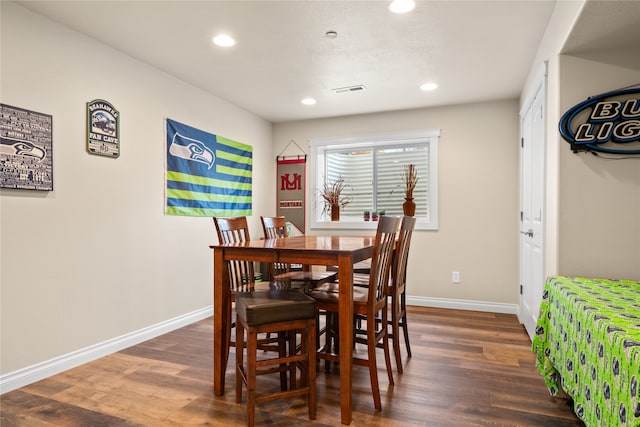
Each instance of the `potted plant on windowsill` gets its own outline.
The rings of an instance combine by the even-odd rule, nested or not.
[[[340,209],[346,206],[350,201],[350,197],[342,194],[346,186],[344,179],[341,175],[336,181],[331,184],[325,182],[320,194],[323,200],[323,209],[322,214],[330,213],[331,221],[339,221],[340,217]]]
[[[414,190],[419,179],[415,165],[416,164],[409,164],[405,166],[403,177],[405,192],[405,201],[403,204],[403,212],[405,216],[414,216],[416,207],[413,196]]]

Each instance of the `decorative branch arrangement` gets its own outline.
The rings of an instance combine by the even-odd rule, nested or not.
[[[405,198],[409,199],[413,199],[413,193],[419,179],[415,165],[416,164],[409,164],[405,166],[403,175],[403,179],[405,186]]]
[[[337,206],[341,208],[345,207],[351,200],[350,196],[343,196],[342,193],[346,187],[344,179],[341,175],[336,181],[331,184],[325,182],[321,191],[320,194],[324,202],[322,214],[329,213],[331,212],[332,206]]]

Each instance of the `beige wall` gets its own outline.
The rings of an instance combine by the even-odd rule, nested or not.
[[[442,129],[439,144],[439,229],[435,231],[416,231],[413,238],[408,270],[408,293],[413,297],[482,301],[515,305],[518,301],[518,225],[519,200],[518,191],[519,151],[518,104],[516,99],[501,101],[336,118],[273,124],[274,156],[282,151],[292,139],[308,151],[308,139],[436,128]],[[460,284],[451,284],[451,271],[460,271],[462,280]],[[319,234],[331,231],[307,229],[308,233]],[[313,197],[314,189],[307,187],[307,197]],[[358,232],[341,230],[352,235]]]
[[[57,357],[212,305],[212,255],[208,246],[216,240],[211,218],[164,216],[165,117],[171,118],[254,146],[254,176],[265,176],[273,167],[270,123],[142,63],[10,3],[2,2],[2,27],[1,102],[53,115],[54,192],[1,190],[1,370],[3,374]],[[117,160],[88,155],[85,148],[86,101],[100,97],[113,103],[121,112],[121,156]],[[273,198],[272,181],[254,180],[253,211],[261,213]],[[259,224],[254,216],[251,230],[259,233]]]
[[[610,62],[622,62],[615,55],[635,55],[634,51],[602,52],[603,61],[597,61],[598,52],[590,52],[591,60],[561,55],[564,44],[585,7],[585,0],[571,2],[558,2],[539,48],[522,95],[526,96],[542,63],[548,62],[547,104],[546,190],[545,275],[557,274],[624,278],[640,280],[640,160],[637,156],[633,159],[612,161],[598,158],[586,153],[574,154],[558,132],[558,122],[566,110],[590,96],[638,83],[639,71],[607,64]]]
[[[568,143],[562,141],[560,146],[559,169],[559,274],[640,280],[640,157],[612,160],[600,158],[585,152],[573,154]],[[639,70],[620,67],[601,62],[563,55],[560,59],[560,83],[561,91],[560,108],[563,112],[593,95],[607,92],[638,83]]]
[[[409,292],[412,297],[483,301],[513,305],[518,303],[518,101],[512,100],[279,124],[274,125],[142,63],[7,2],[1,2],[1,37],[0,102],[53,115],[55,189],[52,193],[0,190],[0,376],[211,306],[212,261],[208,246],[214,239],[210,218],[164,217],[164,119],[168,117],[254,146],[254,216],[249,219],[253,234],[260,235],[258,214],[275,211],[275,158],[292,139],[305,148],[308,139],[440,127],[439,230],[416,232],[409,265]],[[598,275],[640,279],[640,182],[638,160],[614,162],[572,153],[556,132],[560,113],[587,96],[638,82],[636,72],[592,61],[558,55],[584,2],[558,2],[527,83],[528,87],[543,61],[549,61],[547,145],[547,273]],[[85,148],[85,103],[95,97],[110,100],[122,113],[122,156],[116,160],[87,155]],[[462,284],[451,285],[451,271],[461,271]]]
[[[537,52],[525,85],[521,94],[521,108],[536,81],[540,69],[546,64],[547,77],[546,108],[547,115],[546,132],[545,169],[545,253],[544,264],[545,276],[558,274],[558,214],[558,160],[561,141],[557,126],[561,114],[559,104],[560,89],[559,72],[560,52],[577,19],[584,5],[584,0],[557,2],[553,13]]]

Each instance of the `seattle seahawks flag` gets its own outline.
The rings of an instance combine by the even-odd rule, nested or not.
[[[167,118],[167,166],[166,213],[170,215],[205,216],[252,216],[252,147],[226,138],[205,132]]]

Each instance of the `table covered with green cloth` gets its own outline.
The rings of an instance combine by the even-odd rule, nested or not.
[[[547,279],[532,347],[536,355],[536,368],[544,378],[547,386],[553,396],[563,396],[563,392],[573,399],[575,414],[589,427],[608,427],[619,426],[640,427],[640,282],[627,280],[612,280],[593,278],[552,276]]]

